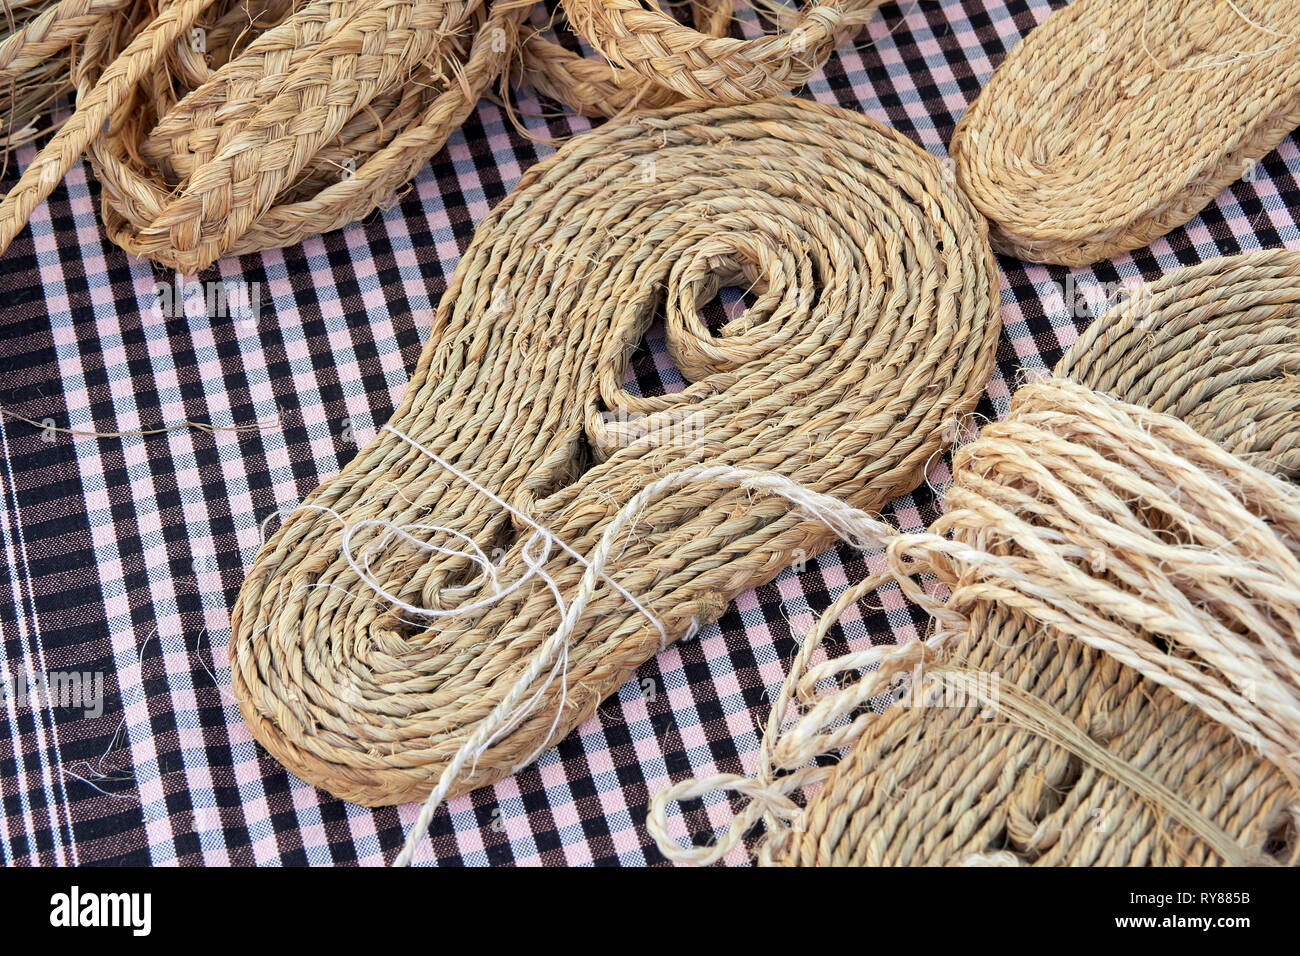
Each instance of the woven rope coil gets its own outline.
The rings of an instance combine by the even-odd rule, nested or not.
[[[1117,398],[1175,416],[1258,468],[1295,480],[1300,479],[1300,253],[1283,249],[1212,259],[1145,286],[1091,325],[1058,362],[1055,373]]]
[[[772,713],[756,779],[721,776],[679,784],[653,800],[650,826],[667,855],[698,864],[719,860],[759,818],[767,824],[759,861],[792,865],[1112,865],[1300,862],[1300,491],[1220,449],[1177,419],[1055,377],[1018,391],[1010,415],[957,452],[944,516],[924,535],[900,535],[833,502],[814,505],[867,543],[888,544],[888,568],[843,593],[805,641]],[[1236,257],[1177,272],[1103,318],[1064,357],[1056,373],[1082,377],[1122,398],[1163,404],[1273,472],[1290,472],[1294,438],[1270,423],[1300,414],[1293,369],[1300,354],[1300,254],[1281,250]],[[929,639],[813,663],[813,653],[844,608],[891,579],[935,617]],[[752,798],[719,845],[682,849],[669,835],[667,804],[727,788]],[[902,689],[902,701],[878,715],[860,711],[870,700]],[[949,593],[944,599],[911,581],[918,571],[933,571]],[[833,768],[810,762],[842,746],[849,751]],[[791,796],[819,781],[824,786],[801,808]]]
[[[536,88],[587,115],[611,116],[633,103],[642,107],[665,106],[681,98],[713,103],[739,104],[779,95],[802,85],[824,65],[835,46],[871,20],[882,0],[832,0],[798,9],[767,3],[755,4],[775,20],[779,31],[757,39],[742,40],[727,35],[733,8],[731,1],[693,3],[693,26],[682,23],[656,4],[632,0],[565,0],[563,7],[572,25],[608,62],[586,60],[541,37],[532,38],[524,46],[524,75]]]
[[[74,69],[79,109],[26,171],[0,208],[0,248],[7,244],[84,148],[102,186],[103,220],[113,240],[130,252],[192,274],[223,256],[283,246],[358,219],[392,196],[443,143],[512,60],[526,7],[440,0],[320,0],[297,7],[283,0],[254,4],[209,0],[176,0],[121,49],[118,23],[104,16],[91,28]]]
[[[1222,188],[1241,177],[1300,123],[1300,3],[1295,0],[1140,0],[1079,0],[1054,13],[1011,51],[959,123],[950,148],[959,181],[977,208],[990,219],[993,247],[1025,260],[1080,266],[1142,246],[1189,220]]]
[[[658,477],[704,463],[767,469],[873,509],[915,485],[955,417],[971,410],[991,370],[999,326],[994,265],[982,226],[930,155],[864,116],[787,97],[741,108],[675,109],[610,124],[577,138],[532,170],[481,225],[455,272],[403,402],[384,431],[289,517],[261,551],[232,614],[231,683],[253,734],[291,771],[347,800],[373,805],[466,791],[514,772],[583,719],[663,644],[718,616],[734,595],[777,574],[797,552],[817,553],[832,537],[820,524],[730,486],[694,486],[639,499]],[[690,384],[680,393],[638,397],[621,385],[630,353],[661,308],[671,355]],[[705,328],[697,313],[723,283],[753,287],[757,301],[719,331]],[[489,734],[489,719],[516,698],[531,704]],[[629,501],[636,517],[615,543],[603,537]],[[558,635],[562,657],[539,666],[538,653]],[[501,549],[490,565],[470,559]]]

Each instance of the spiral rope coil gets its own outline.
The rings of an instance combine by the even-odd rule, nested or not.
[[[914,486],[958,418],[971,410],[990,374],[999,327],[994,263],[981,224],[931,156],[867,117],[785,97],[751,106],[669,110],[607,125],[573,140],[530,172],[479,227],[451,282],[403,402],[384,431],[285,520],[255,561],[232,614],[231,681],[251,732],[292,772],[346,800],[373,805],[453,795],[502,778],[570,731],[662,645],[719,616],[734,595],[773,577],[797,555],[820,552],[834,535],[781,503],[728,485],[695,485],[640,499],[659,477],[702,466],[765,469],[873,509]],[[679,393],[640,397],[622,386],[629,356],[660,309],[671,355],[689,384]],[[697,312],[725,283],[752,287],[757,301],[718,331],[705,327]],[[631,501],[637,513],[615,543],[602,536]]]

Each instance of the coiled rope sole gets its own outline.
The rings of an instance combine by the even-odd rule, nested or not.
[[[1120,401],[1160,406],[1275,474],[1292,473],[1294,435],[1281,425],[1300,413],[1294,370],[1300,357],[1300,253],[1278,250],[1241,255],[1181,270],[1145,287],[1097,320],[1057,365],[1055,378],[1019,390],[1010,415],[957,452],[944,516],[924,535],[901,535],[834,502],[811,506],[868,547],[888,545],[888,568],[844,591],[806,638],[768,721],[757,778],[717,777],[678,784],[653,799],[649,826],[667,855],[683,862],[716,862],[761,818],[768,826],[757,846],[760,862],[796,865],[1112,865],[1300,862],[1300,774],[1300,492],[1205,441],[1181,420]],[[813,655],[842,611],[890,579],[936,618],[927,641],[879,647],[813,664]],[[667,804],[720,788],[752,799],[717,845],[683,848],[668,835]],[[911,578],[931,569],[950,590],[946,599],[920,589]],[[878,716],[861,708],[887,692],[900,701]],[[812,758],[842,748],[848,752],[834,767],[818,766]],[[817,781],[825,785],[801,808],[791,797]]]
[[[1224,454],[1178,420],[1083,391],[1058,390],[1053,381],[1018,392],[1015,412],[958,453],[948,519],[937,530],[989,554],[1039,561],[1050,571],[1020,581],[958,561],[939,575],[954,592],[944,610],[958,610],[967,623],[946,651],[916,660],[902,703],[863,723],[863,732],[770,859],[783,865],[1224,865],[1300,863],[1300,794],[1293,757],[1300,721],[1295,705],[1300,611],[1300,492]],[[1275,722],[1288,742],[1279,748],[1256,728],[1260,721]],[[1096,509],[1090,526],[1070,511],[1071,496],[1094,495],[1075,507]],[[1115,625],[1133,637],[1101,642],[1100,635]],[[1074,569],[1056,578],[1050,551]],[[1106,500],[1105,488],[1122,489],[1132,501]],[[1052,476],[1051,489],[1036,483],[1036,469]],[[1045,552],[1032,543],[1034,529],[1042,529]],[[1067,544],[1052,544],[1051,533],[1067,535]],[[1026,528],[1008,519],[1018,510]]]
[[[1218,258],[1176,271],[1146,286],[1091,325],[1058,362],[1055,373],[1126,401],[1178,417],[1209,438],[1255,466],[1293,480],[1300,479],[1300,252],[1281,249]]]
[[[290,771],[346,800],[377,806],[423,798],[455,759],[452,795],[502,778],[577,725],[662,645],[719,616],[733,595],[774,577],[796,554],[822,551],[833,535],[819,523],[730,486],[689,486],[646,503],[618,550],[591,556],[609,521],[651,481],[685,467],[716,464],[768,470],[874,510],[915,485],[958,418],[972,409],[991,371],[999,327],[995,267],[982,224],[933,158],[892,130],[841,109],[785,98],[742,107],[676,108],[610,124],[575,139],[534,169],[480,225],[437,310],[430,337],[399,409],[381,434],[289,516],[259,554],[232,613],[231,683],[252,734]],[[661,310],[670,353],[689,384],[679,393],[642,397],[622,387],[630,354]],[[697,311],[727,283],[751,286],[758,298],[744,314],[711,331]],[[542,673],[521,696],[515,685],[555,634],[565,634],[561,671]],[[526,702],[503,728],[489,722],[515,697]],[[602,574],[586,588],[587,559],[600,561]],[[466,742],[483,742],[464,764]]]
[[[991,240],[995,249],[1028,261],[1081,266],[1137,248],[1187,222],[1223,188],[1241,177],[1300,123],[1300,0],[1075,0],[1026,36],[1003,61],[959,123],[950,148],[958,179],[976,207],[991,220]]]

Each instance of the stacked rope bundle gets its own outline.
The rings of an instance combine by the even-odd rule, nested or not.
[[[693,26],[684,24],[655,4],[633,0],[564,0],[563,8],[571,24],[606,60],[584,59],[537,35],[524,43],[524,77],[540,91],[588,116],[612,116],[633,105],[645,108],[666,106],[681,99],[737,105],[785,93],[802,85],[821,68],[836,46],[869,22],[883,0],[828,0],[800,10],[761,1],[753,4],[776,24],[777,32],[746,41],[729,36],[733,0],[692,3]]]
[[[777,6],[768,13],[781,32],[748,42],[729,37],[732,2],[697,5],[693,29],[654,9],[573,2],[569,14],[615,62],[585,59],[536,34],[521,43],[520,29],[533,0],[310,0],[166,0],[151,21],[151,7],[122,0],[62,0],[0,44],[0,81],[24,75],[11,112],[29,136],[32,114],[48,97],[75,83],[78,110],[0,204],[0,253],[84,150],[102,186],[103,218],[110,237],[128,252],[192,274],[221,257],[283,246],[356,220],[386,201],[437,151],[488,88],[518,60],[523,80],[586,115],[612,116],[633,106],[657,108],[690,96],[706,102],[742,103],[792,89],[819,68],[839,39],[869,20],[879,0],[835,0],[798,14]],[[48,82],[29,74],[75,40],[73,70],[52,67]]]
[[[1006,57],[960,122],[950,147],[959,180],[976,207],[991,220],[994,248],[1028,261],[1083,265],[1139,247],[1189,220],[1222,188],[1241,177],[1300,123],[1300,0],[1141,0],[1075,0],[1033,31]]]
[[[994,266],[981,224],[932,158],[899,135],[860,115],[787,97],[747,107],[669,110],[607,125],[572,141],[540,165],[480,225],[437,311],[431,336],[401,406],[379,436],[287,518],[259,555],[232,611],[233,688],[252,733],[289,769],[346,800],[374,805],[461,793],[519,770],[585,718],[643,662],[666,644],[722,613],[732,596],[777,574],[797,552],[816,553],[833,537],[821,524],[744,491],[707,484],[645,499],[656,478],[706,466],[764,468],[873,509],[916,484],[955,418],[971,410],[990,372],[999,327]],[[639,397],[622,386],[629,356],[661,308],[671,355],[690,384],[679,393]],[[718,330],[706,328],[697,313],[722,284],[744,284],[758,295],[747,311]]]
[[[679,784],[654,798],[649,824],[665,853],[685,862],[709,863],[728,853],[759,818],[767,824],[759,860],[790,865],[987,864],[1080,865],[1300,863],[1300,490],[1228,453],[1173,416],[1125,403],[1059,377],[1018,391],[1010,415],[957,452],[945,513],[925,535],[901,535],[833,499],[800,502],[853,541],[887,545],[887,569],[844,592],[805,641],[769,720],[757,779],[725,775]],[[1294,420],[1300,401],[1291,383],[1300,342],[1300,254],[1268,252],[1185,270],[1151,286],[1145,347],[1123,314],[1074,346],[1057,371],[1093,379],[1122,398],[1162,402],[1231,444],[1244,444],[1264,468],[1288,471],[1292,436],[1242,438],[1242,405]],[[813,654],[842,610],[889,580],[932,614],[936,625],[929,639],[813,663]],[[718,845],[683,849],[671,839],[665,810],[671,802],[729,788],[753,798]],[[934,572],[947,596],[912,580],[921,572]],[[863,709],[887,693],[899,701],[880,715]],[[848,747],[834,767],[816,766],[815,756]],[[803,807],[792,797],[813,783],[824,785]],[[1257,401],[1270,383],[1282,384],[1274,402]]]
[[[128,251],[191,274],[223,256],[285,245],[358,219],[390,197],[435,152],[475,105],[481,93],[506,69],[518,46],[518,26],[528,7],[503,3],[489,10],[485,0],[319,0],[298,6],[283,0],[247,3],[230,0],[175,0],[121,49],[119,25],[108,15],[92,25],[76,62],[77,111],[35,160],[0,207],[0,250],[7,245],[81,152],[86,149],[103,190],[103,216],[111,238]]]

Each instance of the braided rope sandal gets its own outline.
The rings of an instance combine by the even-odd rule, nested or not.
[[[376,806],[465,792],[518,770],[592,714],[599,703],[663,646],[719,616],[735,594],[774,578],[795,556],[824,550],[834,535],[781,502],[729,486],[692,485],[646,501],[633,500],[656,479],[696,464],[765,468],[873,509],[915,486],[958,417],[972,410],[991,372],[999,329],[996,271],[984,226],[932,157],[898,134],[858,114],[789,97],[742,107],[677,108],[611,123],[577,138],[526,173],[518,187],[480,224],[437,310],[431,334],[400,407],[379,436],[287,518],[259,554],[233,609],[231,659],[233,688],[250,731],[286,769],[345,800]],[[649,397],[630,394],[622,385],[630,354],[661,307],[670,354],[689,383],[683,392]],[[703,325],[697,310],[727,283],[751,286],[758,299],[717,331]],[[611,549],[603,531],[629,501],[639,507],[631,531]],[[562,647],[553,665],[538,652],[559,634]]]
[[[1300,124],[1300,0],[1133,0],[1075,0],[1026,36],[1005,59],[957,126],[950,148],[958,180],[977,209],[991,220],[990,239],[995,249],[1028,261],[1081,266],[1138,248],[1188,221],[1227,185],[1238,179]]]

